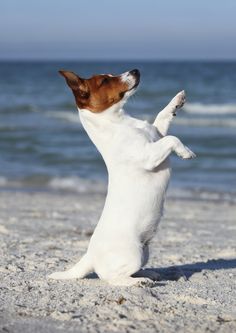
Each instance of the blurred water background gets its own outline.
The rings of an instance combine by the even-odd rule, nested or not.
[[[197,154],[197,159],[184,161],[172,155],[173,175],[171,182],[172,188],[224,192],[235,192],[236,188],[236,62],[128,62],[75,62],[51,61],[49,62],[0,62],[0,188],[9,189],[40,189],[44,190],[57,189],[66,189],[80,192],[101,190],[105,185],[107,176],[103,160],[81,126],[72,94],[61,77],[56,73],[60,69],[72,70],[83,77],[88,77],[94,74],[107,73],[119,74],[130,69],[139,68],[141,72],[141,84],[135,96],[125,106],[126,111],[136,117],[152,121],[156,115],[178,91],[185,89],[187,94],[187,105],[179,112],[171,128],[170,133],[177,136]]]

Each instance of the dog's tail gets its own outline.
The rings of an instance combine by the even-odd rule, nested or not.
[[[71,268],[63,272],[58,272],[52,273],[51,275],[47,276],[52,279],[69,279],[82,278],[93,271],[93,266],[90,258],[88,254],[86,253],[77,264],[76,264]]]

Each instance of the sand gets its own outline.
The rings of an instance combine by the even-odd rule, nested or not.
[[[236,210],[235,206],[236,198],[232,196],[197,193],[193,196],[187,195],[178,195],[173,197],[170,190],[166,205],[165,214],[151,248],[151,257],[147,267],[156,269],[161,274],[161,280],[142,287],[113,287],[105,284],[94,275],[85,280],[55,281],[45,278],[49,273],[69,267],[78,260],[85,251],[104,202],[104,193],[81,194],[49,192],[25,192],[1,191],[0,196],[0,228],[1,250],[0,285],[0,332],[44,332],[169,332],[236,332]]]

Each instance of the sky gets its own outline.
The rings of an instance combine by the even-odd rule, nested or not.
[[[236,59],[236,0],[115,0],[0,0],[0,59],[18,60],[29,59],[35,60],[39,59],[106,60],[113,59],[188,60],[198,59],[205,60],[232,60]]]

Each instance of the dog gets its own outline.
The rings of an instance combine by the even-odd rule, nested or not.
[[[163,212],[163,204],[171,173],[169,155],[173,152],[184,159],[194,158],[195,154],[176,137],[167,134],[170,124],[176,113],[185,103],[185,91],[179,92],[157,116],[153,124],[131,117],[124,112],[123,107],[128,98],[136,91],[140,81],[140,71],[135,69],[116,76],[109,74],[96,75],[88,79],[82,78],[70,71],[59,71],[72,91],[77,105],[81,122],[88,135],[101,154],[108,170],[108,190],[103,212],[92,236],[86,253],[76,265],[66,271],[53,273],[48,277],[54,279],[80,279],[95,271],[99,278],[112,285],[123,286],[139,285],[158,278],[157,273],[151,270],[143,270],[142,267],[148,262],[149,252],[149,244],[155,233]]]

